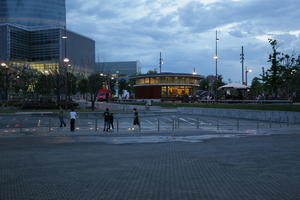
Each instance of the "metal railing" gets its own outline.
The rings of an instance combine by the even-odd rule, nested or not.
[[[133,131],[144,133],[180,132],[184,133],[187,131],[208,130],[215,131],[253,132],[257,133],[261,130],[274,128],[278,129],[279,128],[291,126],[288,122],[284,123],[265,121],[247,120],[223,118],[204,116],[175,114],[172,113],[163,114],[140,115],[140,127],[133,127],[133,116],[130,114],[117,116],[114,120],[114,130],[110,130],[116,133],[129,133]],[[37,134],[60,133],[66,133],[70,132],[69,125],[69,120],[65,120],[67,124],[67,127],[60,127],[60,120],[54,115],[48,115],[44,116],[26,116],[0,117],[0,135],[21,134]],[[94,133],[99,134],[103,132],[104,124],[104,120],[102,116],[97,117],[80,117],[76,120],[75,127],[76,127],[75,131],[81,131],[81,133]]]

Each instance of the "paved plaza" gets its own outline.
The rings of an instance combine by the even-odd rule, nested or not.
[[[207,140],[176,141],[177,136],[168,137],[169,141],[154,140],[147,143],[144,136],[55,136],[0,137],[0,200],[33,199],[80,199],[139,200],[147,199],[164,200],[206,199],[219,200],[245,199],[270,200],[278,199],[283,200],[295,200],[300,199],[300,134],[288,134],[262,135],[207,139]],[[128,138],[133,139],[128,142]]]

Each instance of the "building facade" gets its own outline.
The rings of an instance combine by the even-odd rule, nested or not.
[[[141,66],[139,61],[124,61],[122,62],[100,62],[96,63],[96,69],[95,69],[97,73],[110,74],[114,74],[118,73],[119,76],[129,76],[138,74],[141,70]]]
[[[24,66],[24,65],[42,72],[47,72],[56,71],[64,65],[63,59],[67,57],[70,61],[68,64],[70,72],[78,73],[87,75],[93,72],[95,59],[95,41],[86,37],[64,29],[54,28],[56,29],[41,29],[29,30],[10,25],[0,25],[1,42],[0,55],[0,60],[9,63],[9,66]]]
[[[204,78],[199,75],[194,74],[174,73],[161,73],[157,74],[147,74],[130,77],[136,81],[136,83],[134,86],[135,99],[160,99],[179,98],[185,95],[193,95],[194,91],[199,87],[199,81]]]
[[[95,65],[95,41],[89,38],[65,29],[66,25],[66,9],[64,0],[0,0],[0,61],[7,63],[10,67],[17,66],[27,66],[42,72],[48,72],[60,70],[66,67],[71,72],[87,75],[93,72]],[[68,58],[70,61],[68,64],[64,63],[64,58]]]
[[[64,0],[0,0],[0,24],[10,24],[29,29],[52,28],[64,28],[66,25],[66,8]]]

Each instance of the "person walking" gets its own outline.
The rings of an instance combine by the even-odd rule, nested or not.
[[[72,107],[70,114],[69,112],[70,118],[70,130],[73,132],[75,129],[75,121],[78,115],[77,114]]]
[[[109,129],[113,131],[114,129],[114,118],[113,113],[110,113],[109,118]]]
[[[106,110],[103,115],[104,117],[104,126],[103,131],[108,131],[110,124],[110,115],[109,110],[107,107]]]
[[[137,125],[140,129],[140,123],[137,110],[136,108],[133,109],[134,115],[133,125],[134,127],[133,129],[134,131]]]
[[[66,122],[65,124],[64,117],[65,113],[61,106],[60,105],[58,115],[60,122],[60,127],[64,127],[62,126],[66,127]]]

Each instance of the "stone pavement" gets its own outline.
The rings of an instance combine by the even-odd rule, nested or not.
[[[279,135],[213,139],[194,143],[182,142],[146,143],[135,143],[118,145],[101,142],[90,142],[78,136],[34,137],[0,137],[0,200],[54,199],[91,200],[95,199],[122,200],[142,200],[146,199],[163,200],[193,200],[197,199],[228,200],[240,199],[275,200],[295,200],[300,199],[300,134]]]

